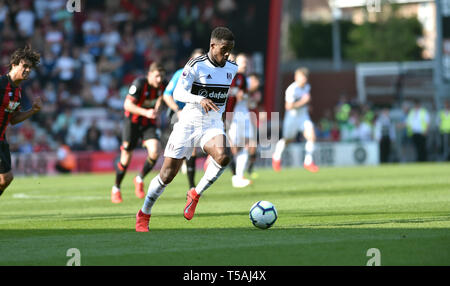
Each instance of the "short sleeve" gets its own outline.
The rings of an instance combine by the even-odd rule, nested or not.
[[[164,91],[164,95],[171,96],[173,96],[174,91],[178,81],[182,72],[182,70],[178,71],[177,71],[172,77]]]
[[[196,75],[195,67],[192,67],[187,64],[184,68],[180,77],[179,82],[182,88],[189,92],[191,91],[191,88],[194,81],[195,81]]]
[[[285,96],[285,101],[289,103],[292,103],[296,101],[295,96],[295,89],[292,85],[290,86],[286,89]]]
[[[306,84],[304,87],[304,93],[310,93],[311,92],[311,88],[310,84]]]
[[[140,95],[143,87],[144,85],[144,81],[142,78],[138,78],[137,80],[136,78],[130,86],[128,92],[128,94],[136,100],[139,100]]]

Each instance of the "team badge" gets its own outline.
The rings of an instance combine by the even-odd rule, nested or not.
[[[136,93],[137,89],[138,88],[134,85],[132,85],[129,90],[129,94],[131,94],[132,95]]]
[[[7,112],[11,112],[15,111],[18,106],[19,106],[20,102],[18,102],[10,101],[7,108],[4,110]]]

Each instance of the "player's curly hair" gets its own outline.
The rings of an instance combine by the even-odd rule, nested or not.
[[[228,41],[234,41],[234,35],[231,30],[225,27],[217,27],[212,31],[211,35],[211,39],[223,40]]]
[[[14,51],[11,57],[10,62],[8,67],[10,71],[12,67],[12,65],[19,65],[21,61],[22,60],[23,60],[31,64],[32,68],[36,68],[39,65],[40,61],[40,54],[32,49],[30,45],[26,45],[24,48],[20,48]]]

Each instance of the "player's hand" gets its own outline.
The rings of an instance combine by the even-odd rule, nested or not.
[[[217,111],[215,112],[219,111],[219,108],[215,105],[213,101],[207,98],[205,98],[201,100],[200,103],[203,109],[207,114],[209,110]]]
[[[33,99],[32,108],[33,113],[39,112],[42,107],[42,101],[40,97],[39,96],[35,96]]]
[[[147,109],[145,113],[145,117],[146,117],[150,119],[154,119],[156,118],[158,114],[155,110],[156,109],[151,108],[153,109]]]

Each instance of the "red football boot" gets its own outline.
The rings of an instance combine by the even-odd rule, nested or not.
[[[191,220],[193,217],[195,212],[196,206],[198,202],[200,196],[197,194],[194,188],[192,188],[188,191],[187,196],[187,200],[186,205],[184,209],[184,216],[187,220]]]
[[[111,194],[111,199],[112,203],[121,203],[123,201],[121,196],[121,192],[120,191],[114,192],[112,189]]]
[[[315,173],[319,171],[319,167],[317,166],[312,162],[312,163],[308,165],[304,164],[304,168],[309,171]]]
[[[139,181],[138,183],[135,176],[134,180],[135,190],[135,195],[139,198],[141,199],[145,197],[146,193],[145,195],[144,188],[144,184],[142,180],[139,184]]]
[[[278,172],[281,171],[281,160],[276,160],[272,158],[272,166],[274,170],[274,171]]]
[[[136,224],[135,226],[136,232],[149,232],[149,222],[151,215],[152,214],[148,214],[148,215],[143,213],[142,210],[138,210],[140,211],[136,214]]]

